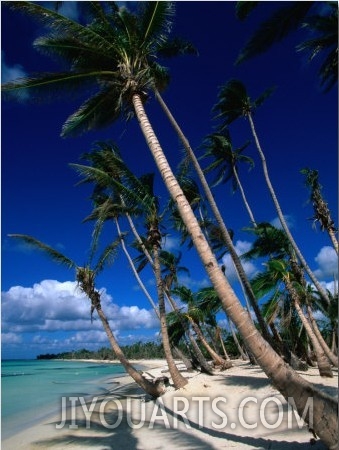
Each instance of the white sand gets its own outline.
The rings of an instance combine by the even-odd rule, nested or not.
[[[317,450],[326,448],[319,440],[312,446],[310,440],[313,436],[303,424],[299,422],[282,397],[270,384],[266,376],[258,366],[252,366],[247,362],[236,360],[232,368],[224,372],[220,372],[213,376],[197,373],[182,372],[190,381],[183,389],[175,390],[171,384],[167,387],[167,392],[156,402],[147,398],[129,376],[115,378],[110,396],[102,397],[83,406],[78,401],[77,408],[68,409],[64,426],[58,428],[62,418],[62,411],[58,416],[30,428],[2,442],[1,450],[75,449],[116,450],[171,450],[226,449]],[[331,379],[321,378],[317,369],[311,368],[306,372],[298,372],[306,379],[337,398],[338,389],[338,371],[334,369],[335,377]],[[142,366],[147,373],[153,376],[168,375],[166,360],[139,360],[133,362]],[[91,414],[91,405],[94,410]]]

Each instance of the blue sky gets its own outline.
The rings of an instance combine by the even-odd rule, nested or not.
[[[78,138],[59,138],[62,125],[78,104],[75,100],[62,98],[45,104],[28,102],[2,102],[2,358],[34,357],[38,354],[83,348],[93,349],[109,345],[98,319],[91,324],[89,302],[77,291],[73,272],[54,263],[45,256],[7,237],[9,233],[29,234],[59,250],[81,265],[87,261],[92,225],[81,222],[91,211],[90,186],[75,186],[80,179],[68,163],[79,163],[80,155],[91,150],[95,141],[111,139],[118,145],[128,166],[138,175],[156,171],[153,160],[136,123],[118,123],[104,130],[88,133]],[[235,67],[234,62],[240,50],[257,26],[280,2],[262,2],[246,22],[241,22],[235,18],[235,2],[182,2],[178,1],[174,33],[191,41],[199,51],[199,57],[188,56],[164,63],[170,68],[172,82],[163,96],[189,140],[192,148],[197,150],[205,136],[213,131],[212,108],[216,101],[219,87],[232,78],[237,78],[244,82],[251,97],[256,99],[267,87],[276,86],[276,91],[256,112],[254,118],[260,141],[266,156],[271,179],[295,239],[309,264],[324,284],[330,288],[333,284],[333,272],[337,272],[337,261],[328,236],[312,226],[312,210],[300,170],[305,167],[318,170],[324,196],[337,223],[338,138],[337,133],[338,115],[336,87],[326,94],[321,93],[317,76],[318,62],[308,63],[306,55],[296,52],[295,47],[306,35],[296,32],[264,54]],[[113,266],[106,269],[98,278],[98,286],[102,291],[102,302],[112,327],[121,344],[157,338],[159,326],[148,302],[138,287],[121,250]],[[57,66],[32,48],[32,42],[42,32],[30,19],[8,11],[2,6],[2,82],[36,72],[54,70]],[[239,254],[249,249],[254,237],[243,229],[250,224],[239,193],[232,194],[230,186],[226,184],[218,187],[213,191],[227,226],[234,231],[234,242]],[[263,179],[261,167],[253,141],[245,152],[255,160],[255,168],[249,172],[245,166],[239,172],[257,221],[276,222],[276,214]],[[181,263],[189,269],[191,275],[182,277],[180,281],[195,291],[210,284],[195,251],[180,247],[178,235],[168,228],[165,249],[184,252]],[[147,106],[147,111],[166,154],[174,170],[182,155],[181,146],[153,98]],[[239,147],[251,138],[249,125],[244,119],[232,125],[230,129],[234,147]],[[154,278],[147,268],[141,277],[156,301]],[[230,263],[226,260],[229,280],[243,303],[243,297]],[[163,205],[167,202],[168,196],[157,173],[155,190]],[[64,13],[77,18],[77,2],[64,2]],[[246,263],[245,268],[250,277],[262,268],[258,264]],[[108,224],[102,239],[115,237],[114,225]],[[126,223],[122,222],[122,230],[129,231]],[[223,325],[224,317],[221,313],[219,319]]]

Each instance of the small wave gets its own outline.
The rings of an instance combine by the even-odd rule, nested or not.
[[[34,375],[33,373],[19,372],[15,372],[13,373],[3,373],[2,372],[1,377],[8,377],[21,376]]]

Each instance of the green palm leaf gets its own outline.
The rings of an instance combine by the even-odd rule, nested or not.
[[[278,42],[288,35],[291,31],[295,30],[299,27],[302,20],[307,14],[314,2],[302,1],[304,2],[297,1],[299,2],[292,2],[289,6],[281,8],[272,15],[268,20],[264,21],[242,50],[235,63],[239,64],[250,58],[266,51],[276,42]]]
[[[53,260],[58,263],[62,264],[69,268],[77,268],[76,264],[70,259],[56,250],[33,237],[27,235],[21,234],[10,234],[7,236],[17,239],[21,240],[35,248],[40,250],[44,252]]]

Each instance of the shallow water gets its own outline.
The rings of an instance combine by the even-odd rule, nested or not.
[[[9,437],[41,420],[50,415],[61,411],[61,396],[87,396],[105,394],[112,386],[112,378],[126,374],[121,364],[112,364],[74,361],[38,360],[8,360],[1,362],[1,418],[2,426],[1,434],[3,439]]]

